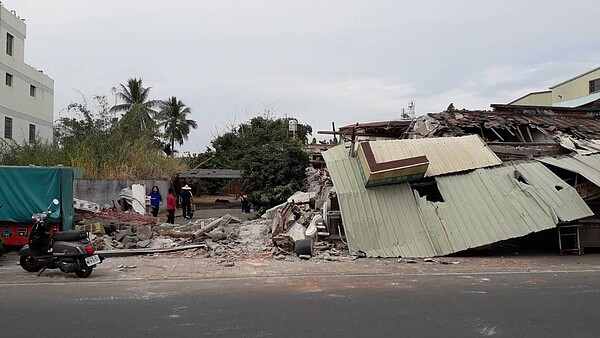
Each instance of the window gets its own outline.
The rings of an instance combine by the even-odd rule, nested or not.
[[[600,92],[600,78],[598,79],[597,79],[589,81],[589,92],[590,94],[598,92]]]
[[[32,85],[30,85],[30,96],[35,97],[36,95],[36,87]]]
[[[13,80],[13,76],[11,74],[7,73],[6,72],[5,83],[7,86],[11,86],[12,87]]]
[[[13,50],[14,38],[11,34],[7,33],[6,48],[6,53],[11,56],[13,55]]]
[[[12,139],[12,122],[13,122],[12,118],[6,117],[5,118],[5,125],[4,138],[8,139]]]
[[[36,126],[33,124],[29,124],[29,141],[30,143],[34,143],[36,138]]]

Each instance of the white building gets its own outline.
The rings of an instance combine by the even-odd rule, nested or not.
[[[24,62],[26,27],[24,20],[17,16],[16,11],[10,11],[0,4],[0,138],[14,140],[18,142],[29,142],[38,136],[44,140],[52,141],[53,130],[54,80]]]

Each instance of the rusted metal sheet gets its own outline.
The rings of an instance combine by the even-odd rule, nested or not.
[[[443,136],[457,136],[475,133],[481,134],[484,130],[488,130],[492,133],[499,134],[498,129],[510,130],[509,136],[514,136],[514,140],[518,141],[520,131],[524,140],[533,142],[530,135],[525,136],[533,129],[552,134],[558,131],[566,135],[574,136],[579,139],[600,139],[600,111],[591,109],[582,109],[576,110],[569,108],[543,107],[531,107],[506,105],[492,105],[497,111],[477,111],[455,110],[429,114],[419,119],[434,119],[439,125],[432,135]],[[503,141],[503,136],[498,135],[497,140]]]

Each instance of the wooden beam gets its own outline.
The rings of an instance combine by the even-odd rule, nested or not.
[[[492,130],[501,141],[505,141],[503,137],[502,139],[502,135],[501,137],[500,134],[492,127],[487,128],[491,130]]]

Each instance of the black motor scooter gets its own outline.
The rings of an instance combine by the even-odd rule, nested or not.
[[[41,270],[40,274],[47,268],[53,269],[57,268],[66,273],[75,273],[78,277],[87,278],[92,272],[95,267],[103,261],[103,257],[96,254],[94,246],[90,243],[87,231],[71,231],[57,232],[52,235],[50,235],[46,220],[52,212],[50,210],[53,205],[58,205],[59,201],[54,199],[46,212],[33,214],[32,218],[34,225],[28,243],[19,251],[21,268],[29,272],[37,272]]]

